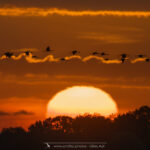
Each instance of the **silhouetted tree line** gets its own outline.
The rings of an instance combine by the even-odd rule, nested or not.
[[[111,118],[106,118],[102,116],[96,115],[91,115],[77,116],[76,118],[72,118],[67,116],[60,116],[53,118],[49,118],[43,121],[38,121],[30,126],[26,132],[22,127],[12,128],[5,128],[1,131],[0,136],[0,150],[42,150],[46,148],[45,144],[42,142],[63,142],[67,141],[67,142],[71,141],[76,142],[87,141],[91,142],[94,141],[99,142],[103,142],[103,141],[107,142],[107,147],[104,149],[117,150],[150,150],[150,107],[146,106],[142,106],[142,107],[134,111],[121,115],[119,115],[112,120]]]

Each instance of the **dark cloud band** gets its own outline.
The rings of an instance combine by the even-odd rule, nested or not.
[[[4,1],[0,1],[0,6],[2,7],[9,6],[26,7],[30,7],[49,8],[57,8],[61,9],[80,10],[118,10],[139,10],[146,11],[150,10],[150,1],[148,0],[12,0],[2,0]]]
[[[26,116],[30,115],[34,115],[34,113],[33,112],[29,112],[25,110],[21,110],[13,113],[10,113],[2,111],[0,111],[0,116],[10,116],[15,115],[13,116],[24,115],[28,115]]]

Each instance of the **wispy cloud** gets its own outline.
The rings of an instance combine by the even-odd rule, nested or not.
[[[101,61],[102,63],[109,64],[121,64],[122,62],[121,61],[116,59],[112,60],[106,60],[102,57],[90,55],[91,56],[88,56],[82,59],[83,62],[85,62],[89,61],[93,59]]]
[[[146,61],[146,58],[137,58],[133,60],[132,59],[131,63],[143,62]]]
[[[144,77],[140,78],[136,77],[132,78],[126,78],[119,75],[120,76],[114,77],[95,76],[80,75],[76,76],[77,75],[57,75],[39,74],[25,74],[25,75],[20,77],[18,76],[10,75],[14,78],[10,78],[9,76],[5,76],[5,78],[2,77],[2,81],[6,83],[12,83],[16,85],[16,84],[24,86],[25,85],[45,85],[43,86],[55,84],[64,85],[93,85],[97,86],[101,88],[111,88],[130,89],[149,90],[150,90],[149,79]],[[14,114],[19,115],[20,113],[24,114],[27,112],[23,111],[19,111],[12,114],[16,115]],[[30,115],[30,112],[29,113]]]
[[[131,89],[144,90],[150,90],[150,86],[145,86],[139,85],[135,86],[137,85],[127,85],[113,84],[102,84],[99,86],[103,88],[104,87],[114,88],[127,89]]]
[[[90,55],[85,57],[81,57],[80,55],[71,55],[73,56],[68,56],[64,57],[64,61],[68,61],[74,59],[75,59],[79,60],[83,62],[87,62],[94,59],[100,61],[101,63],[108,64],[122,64],[121,58],[119,59],[106,59],[103,57],[94,55]],[[62,61],[61,58],[56,58],[52,55],[48,55],[43,58],[34,58],[31,52],[28,56],[24,53],[22,53],[17,56],[13,56],[15,55],[11,56],[12,61],[13,60],[19,60],[23,58],[24,57],[27,62],[30,63],[36,63],[53,62],[60,62]],[[132,64],[139,62],[146,62],[147,58],[137,58],[133,59],[124,60],[129,62],[130,63],[134,63]],[[5,55],[1,56],[0,59],[1,61],[5,59],[7,59],[9,58]],[[149,61],[148,59],[147,63]]]
[[[104,33],[106,34],[91,33],[86,33],[77,37],[80,39],[88,39],[98,41],[102,41],[103,43],[112,44],[127,43],[135,43],[139,40],[132,39],[128,37],[123,36],[123,35],[110,34]]]
[[[0,116],[4,116],[11,115],[9,113],[2,111],[0,111]]]
[[[122,11],[100,10],[89,10],[75,11],[66,9],[50,8],[46,9],[42,8],[19,8],[15,7],[13,8],[0,8],[0,15],[3,16],[39,16],[43,17],[51,15],[69,16],[117,16],[122,17],[120,16],[133,17],[150,17],[150,11]]]
[[[33,112],[29,112],[25,110],[21,110],[19,111],[11,113],[9,112],[0,111],[0,116],[10,116],[14,115],[15,116],[22,115],[26,115],[26,116],[30,115],[34,115],[34,113]]]
[[[34,113],[33,112],[29,112],[24,110],[20,110],[20,111],[15,112],[12,114],[16,116],[21,115],[34,115]]]

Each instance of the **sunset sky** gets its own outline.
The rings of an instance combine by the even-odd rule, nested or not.
[[[138,54],[144,54],[146,58],[150,58],[150,0],[4,0],[0,2],[0,58],[6,52],[12,52],[17,56],[24,51],[29,50],[40,59],[44,58],[49,54],[45,50],[47,46],[52,47],[54,58],[60,58],[72,55],[71,51],[75,49],[79,50],[82,58],[88,56],[94,51],[105,52],[110,54],[104,58],[115,59],[119,59],[121,53],[127,53],[132,60],[136,59]],[[22,57],[20,60],[6,59],[0,60],[0,128],[12,126],[21,126],[26,127],[37,120],[45,119],[47,105],[50,99],[58,92],[68,87],[79,85],[92,86],[99,88],[110,94],[115,101],[118,107],[120,113],[135,109],[143,105],[150,105],[150,63],[143,62],[118,64],[116,63],[106,64],[94,59],[84,62],[79,59],[72,59],[66,62],[47,62],[34,63],[28,61]]]

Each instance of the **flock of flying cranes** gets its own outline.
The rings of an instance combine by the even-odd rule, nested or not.
[[[101,53],[97,51],[95,51],[90,54],[94,56],[99,56],[103,57],[107,55],[110,55],[104,52],[101,52]],[[120,54],[120,60],[122,63],[126,63],[125,62],[129,57],[129,55],[124,53],[125,54]],[[145,59],[145,62],[150,62],[150,58],[146,58],[145,55],[141,54],[137,55],[137,58]],[[6,58],[10,58],[15,54],[11,52],[6,52],[2,55],[6,56]],[[71,52],[73,56],[78,55],[80,52],[78,50],[74,50]],[[45,51],[48,52],[52,52],[53,50],[49,47],[51,46],[48,46]],[[33,52],[30,51],[26,51],[24,52],[26,56],[27,56],[31,55],[29,54]],[[64,58],[60,58],[61,61],[66,61],[65,56]],[[105,58],[105,61],[109,61],[111,59]],[[38,57],[34,55],[31,57],[36,58]]]

